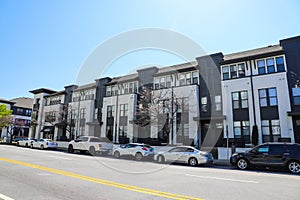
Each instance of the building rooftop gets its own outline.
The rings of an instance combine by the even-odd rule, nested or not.
[[[14,106],[25,108],[27,108],[31,109],[33,104],[33,99],[28,97],[18,97],[20,98],[15,98],[10,100],[11,102],[15,102]]]
[[[283,52],[283,48],[278,44],[279,45],[272,45],[265,47],[249,50],[235,53],[224,55],[224,61],[235,60],[242,59],[240,58],[254,57],[256,56],[270,54],[279,52]]]
[[[75,89],[74,92],[87,89],[95,88],[96,86],[96,82],[94,82],[92,83],[80,86],[77,86],[79,87]]]
[[[28,91],[31,93],[36,94],[43,93],[52,94],[58,92],[50,89],[44,88],[39,88],[34,90]]]
[[[15,103],[15,102],[10,101],[2,98],[0,98],[0,103],[11,104],[11,105]]]
[[[180,72],[186,69],[192,68],[196,68],[198,64],[198,62],[196,61],[191,61],[193,62],[189,62],[175,65],[159,68],[157,69],[159,69],[157,73],[154,75],[159,75],[172,72]]]

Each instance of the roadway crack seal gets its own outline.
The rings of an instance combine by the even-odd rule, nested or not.
[[[140,193],[162,197],[179,200],[202,200],[204,199],[187,196],[176,194],[149,189],[130,185],[118,183],[116,182],[105,180],[100,179],[77,174],[56,169],[38,165],[11,159],[5,158],[0,158],[0,161],[16,164],[31,168],[38,169],[42,171],[45,171],[61,175],[79,179],[104,185],[118,188],[126,190],[133,191]]]

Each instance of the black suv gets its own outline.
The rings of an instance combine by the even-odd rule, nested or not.
[[[246,152],[242,153],[235,153],[231,156],[230,161],[232,165],[242,170],[246,169],[250,167],[284,167],[288,169],[291,173],[300,174],[300,144],[280,143],[266,143],[257,146]]]

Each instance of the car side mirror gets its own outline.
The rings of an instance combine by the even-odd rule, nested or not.
[[[121,148],[125,148],[125,145],[120,145]]]

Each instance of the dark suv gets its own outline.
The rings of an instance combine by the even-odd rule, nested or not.
[[[242,170],[246,169],[250,167],[284,167],[288,169],[291,173],[300,174],[300,144],[278,143],[264,143],[266,144],[259,145],[246,152],[242,153],[235,153],[231,156],[230,161],[232,165]]]

